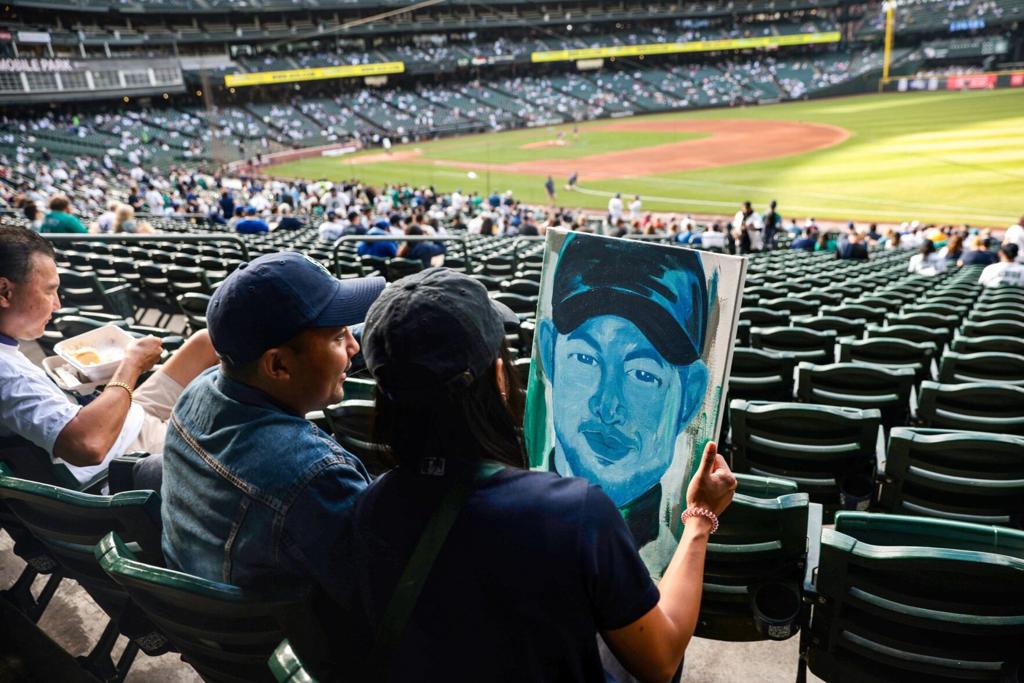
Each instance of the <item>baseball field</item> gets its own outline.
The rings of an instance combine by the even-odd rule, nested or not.
[[[375,184],[402,182],[434,186],[440,191],[513,191],[518,198],[538,204],[548,204],[543,181],[551,174],[557,186],[556,204],[569,208],[605,208],[611,194],[640,195],[645,210],[729,215],[747,198],[759,208],[776,198],[784,217],[853,220],[948,222],[1005,228],[1024,213],[1024,88],[1009,90],[869,95],[805,102],[612,119],[569,125],[467,136],[395,146],[388,154],[377,149],[341,157],[316,157],[274,166],[274,176],[337,180],[356,178]],[[579,179],[575,192],[564,189],[568,176],[577,171]]]

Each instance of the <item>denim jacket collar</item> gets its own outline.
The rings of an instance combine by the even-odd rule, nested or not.
[[[287,414],[300,417],[305,417],[286,407],[265,392],[257,388],[232,379],[226,376],[223,371],[219,369],[216,381],[217,388],[228,397],[238,402],[283,412]]]

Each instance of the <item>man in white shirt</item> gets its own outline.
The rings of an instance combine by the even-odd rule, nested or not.
[[[151,185],[145,194],[145,200],[151,214],[156,215],[163,215],[164,211],[164,201],[163,196],[160,191]]]
[[[642,202],[638,194],[636,195],[633,201],[629,204],[630,220],[632,222],[641,220]]]
[[[337,214],[333,209],[326,212],[326,219],[319,225],[318,232],[320,241],[333,243],[343,235],[347,226],[347,221],[338,220]]]
[[[1024,264],[1015,262],[1020,254],[1016,244],[1006,242],[999,248],[999,262],[985,267],[979,278],[979,283],[986,287],[1009,286],[1024,287]]]
[[[1022,216],[1017,224],[1010,226],[1005,232],[1003,242],[1016,245],[1018,250],[1017,262],[1024,260],[1024,216]]]
[[[55,463],[65,463],[79,482],[85,483],[107,467],[109,459],[134,450],[162,454],[167,422],[173,405],[185,384],[218,361],[205,330],[195,335],[142,385],[135,389],[140,376],[153,368],[161,353],[161,341],[153,336],[134,340],[126,348],[124,358],[103,390],[87,407],[76,404],[18,349],[18,341],[40,338],[53,312],[61,306],[58,295],[59,280],[51,244],[41,236],[19,227],[0,226],[0,437],[17,435],[47,452]],[[161,461],[157,454],[139,462],[134,471],[134,487],[159,489]]]
[[[622,217],[623,211],[623,204],[620,193],[616,193],[608,202],[608,211],[609,225],[615,226]]]

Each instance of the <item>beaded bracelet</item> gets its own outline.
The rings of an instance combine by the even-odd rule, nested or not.
[[[681,516],[681,521],[685,524],[688,518],[700,516],[707,518],[713,525],[709,535],[715,533],[719,527],[719,522],[717,517],[710,509],[703,507],[693,507],[684,511]]]

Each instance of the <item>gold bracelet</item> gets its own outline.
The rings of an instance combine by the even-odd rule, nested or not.
[[[128,394],[130,402],[133,400],[133,391],[131,387],[126,383],[118,381],[107,382],[106,388],[113,387],[118,387],[124,389]]]

